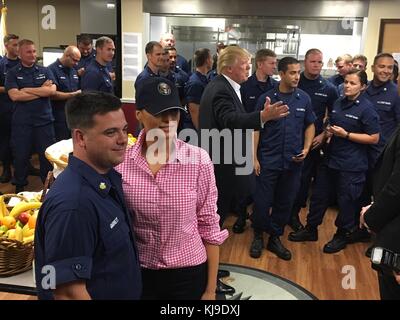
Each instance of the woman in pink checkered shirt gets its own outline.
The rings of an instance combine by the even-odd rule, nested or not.
[[[168,80],[158,77],[153,77],[145,81],[138,89],[136,97],[137,110],[136,115],[144,128],[140,133],[136,144],[128,150],[123,163],[116,168],[122,175],[125,198],[129,208],[133,213],[133,223],[142,271],[143,285],[143,299],[174,299],[178,300],[215,299],[215,295],[219,257],[219,247],[228,236],[228,231],[220,229],[217,211],[217,192],[212,163],[206,151],[177,139],[176,134],[181,108],[176,87]]]

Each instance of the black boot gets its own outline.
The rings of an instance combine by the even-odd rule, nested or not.
[[[36,176],[40,177],[40,170],[34,167],[33,166],[29,161],[28,168],[28,175],[32,176]]]
[[[285,248],[281,242],[279,237],[277,236],[270,236],[267,246],[267,250],[268,250],[274,253],[280,258],[284,260],[290,260],[291,258],[291,252],[286,248]]]
[[[3,172],[1,176],[0,177],[0,183],[6,183],[10,182],[11,178],[11,166],[3,163]]]
[[[263,233],[258,231],[254,231],[254,237],[252,243],[251,242],[250,252],[249,252],[251,257],[254,258],[258,258],[261,256],[264,244],[263,243]]]
[[[361,242],[370,242],[371,240],[371,234],[364,228],[362,229],[358,228],[356,229],[348,235],[348,239],[347,239],[349,244]]]
[[[304,229],[304,227],[301,222],[299,217],[298,213],[292,213],[292,215],[291,217],[288,225],[291,227],[294,232],[297,232],[303,229]]]
[[[337,231],[331,240],[327,243],[325,245],[323,248],[323,252],[326,253],[335,253],[340,251],[344,249],[346,246],[348,242],[348,234],[350,233],[343,229],[338,229]]]
[[[24,186],[16,185],[15,192],[17,194],[24,191]]]
[[[239,213],[239,216],[233,226],[233,229],[232,229],[234,233],[239,233],[237,234],[243,233],[246,225],[247,215],[247,213],[243,212],[245,213]]]
[[[296,232],[291,232],[288,237],[288,240],[295,242],[313,241],[317,241],[318,239],[318,233],[317,228],[306,225],[306,227]]]

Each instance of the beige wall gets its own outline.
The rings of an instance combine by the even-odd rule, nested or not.
[[[7,22],[7,32],[16,34],[23,38],[31,39],[35,42],[40,56],[43,47],[48,46],[58,46],[64,44],[76,44],[76,35],[80,33],[80,0],[26,0],[22,1],[8,0],[6,3],[8,9]],[[43,5],[53,5],[56,10],[56,30],[46,30],[42,29],[41,24],[42,19],[45,15],[41,13]]]
[[[142,9],[142,0],[121,0],[121,18],[122,32],[130,32],[141,33],[143,34],[145,29],[144,24],[144,15]],[[122,98],[125,100],[130,100],[134,99],[134,81],[126,81],[122,80]],[[142,44],[142,50],[144,50],[144,44]]]
[[[370,2],[366,35],[366,40],[364,49],[364,53],[371,62],[369,65],[371,65],[374,57],[377,53],[379,40],[379,35],[380,23],[381,19],[400,19],[400,0],[371,0]],[[372,78],[372,74],[369,67],[368,74],[369,78]],[[399,36],[399,42],[400,40],[400,34]]]

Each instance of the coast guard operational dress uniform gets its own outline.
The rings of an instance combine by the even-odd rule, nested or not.
[[[321,75],[317,78],[312,80],[306,78],[303,71],[300,76],[298,87],[307,93],[311,99],[312,108],[316,116],[315,127],[315,137],[323,132],[323,121],[327,111],[331,112],[333,107],[334,102],[338,99],[338,93],[336,89],[328,80],[324,79]],[[317,168],[321,161],[320,148],[315,148],[310,151],[304,161],[303,164],[301,179],[299,190],[293,207],[292,212],[297,215],[301,208],[306,206],[311,179],[315,175]]]
[[[114,90],[112,80],[107,65],[104,66],[97,62],[96,59],[92,59],[92,60],[87,67],[81,79],[81,91],[99,91],[114,94]]]
[[[377,159],[398,125],[400,122],[400,98],[397,90],[397,86],[391,81],[389,81],[380,86],[374,86],[372,81],[371,81],[365,93],[370,102],[373,104],[379,116],[379,122],[381,131],[380,134],[380,139],[377,145],[371,145],[369,150],[370,162],[370,168],[373,168]]]
[[[4,93],[0,93],[0,162],[1,160],[4,168],[10,168],[12,158],[11,156],[12,152],[10,144],[11,135],[11,131],[12,115],[14,108],[14,103],[8,96],[7,92],[2,92]],[[14,67],[19,63],[19,59],[12,60],[4,56],[0,61],[0,86],[3,87],[5,86],[5,79],[7,74],[10,69]]]
[[[75,69],[75,68],[64,67],[58,59],[48,67],[52,72],[54,76],[58,91],[65,92],[76,92],[79,88],[79,78]],[[70,131],[67,126],[66,121],[65,110],[65,106],[66,100],[51,100],[54,119],[54,125],[56,140],[58,141],[70,138]]]
[[[47,147],[51,145],[55,142],[54,128],[53,124],[54,118],[52,112],[50,97],[38,97],[37,99],[29,101],[19,101],[15,102],[15,109],[12,119],[11,145],[13,152],[15,173],[12,183],[18,187],[22,187],[28,184],[27,178],[28,174],[28,163],[32,152],[32,148],[38,153],[40,164],[40,174],[42,181],[45,181],[48,171],[52,170],[52,166],[45,157],[44,153]],[[19,62],[15,67],[9,70],[6,77],[5,86],[6,90],[39,87],[47,80],[55,81],[54,77],[49,69],[35,64],[31,67],[25,67]]]
[[[304,133],[306,128],[317,120],[312,110],[310,97],[303,91],[297,88],[291,93],[286,94],[279,92],[278,86],[259,97],[256,107],[257,111],[262,109],[267,96],[271,99],[271,104],[281,101],[289,107],[289,115],[284,118],[267,122],[261,130],[257,154],[261,169],[260,174],[256,179],[256,190],[253,198],[255,204],[253,218],[253,228],[257,231],[265,231],[272,236],[278,237],[282,235],[289,218],[294,200],[299,188],[302,163],[294,162],[292,158],[303,151],[304,145]],[[268,213],[272,206],[271,214]]]
[[[248,80],[242,84],[240,90],[241,92],[242,102],[247,113],[248,112],[254,112],[259,96],[274,88],[279,82],[275,80],[271,77],[268,77],[265,82],[258,81],[255,73],[248,78]]]
[[[113,169],[105,174],[100,174],[87,164],[70,154],[68,166],[52,186],[39,213],[35,237],[35,269],[37,290],[39,299],[53,299],[53,294],[50,288],[44,288],[40,285],[46,272],[42,273],[43,266],[48,265],[55,267],[56,277],[56,286],[73,281],[85,281],[87,290],[92,299],[139,299],[141,295],[141,275],[138,254],[132,228],[131,213],[127,208],[124,200],[120,174]]]
[[[368,145],[354,142],[342,137],[332,136],[326,152],[324,162],[320,167],[313,187],[306,229],[315,231],[321,223],[332,198],[332,195],[336,195],[339,208],[339,212],[335,222],[337,231],[332,241],[325,245],[324,252],[329,253],[337,252],[344,248],[346,241],[346,236],[357,227],[356,212],[359,208],[359,201],[366,179],[366,173],[368,169]],[[345,97],[340,98],[335,103],[330,118],[330,125],[336,125],[342,127],[347,133],[365,133],[371,135],[380,132],[378,117],[374,107],[362,93],[356,100],[350,100]]]

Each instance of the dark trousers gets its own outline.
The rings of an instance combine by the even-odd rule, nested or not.
[[[283,233],[285,225],[288,223],[293,205],[298,189],[300,183],[301,167],[294,170],[285,170],[281,171],[275,170],[262,169],[260,174],[256,179],[256,188],[254,196],[254,205],[253,222],[252,227],[257,231],[265,231],[271,235],[276,236],[281,236]]]
[[[11,146],[13,151],[15,172],[12,183],[18,186],[24,186],[28,184],[27,178],[28,174],[28,166],[33,148],[38,153],[40,164],[40,175],[43,183],[45,181],[48,172],[52,170],[52,166],[46,158],[45,153],[46,148],[54,143],[55,143],[54,128],[53,123],[38,127],[35,127],[31,125],[13,125],[11,137]]]
[[[293,215],[297,215],[302,207],[306,207],[308,196],[308,194],[312,178],[316,176],[317,169],[321,162],[320,148],[313,150],[312,149],[305,159],[303,164],[300,183],[299,190],[297,194],[296,199],[293,206],[292,213]]]
[[[67,126],[65,112],[65,108],[61,106],[59,106],[56,108],[53,107],[54,125],[55,135],[56,141],[66,140],[70,138],[71,138],[71,133]]]
[[[7,112],[0,114],[0,159],[2,162],[4,167],[10,165],[11,163],[11,154],[12,154],[10,145],[11,133],[11,125],[12,113],[10,112]]]
[[[394,275],[388,275],[381,272],[378,272],[379,287],[381,300],[400,300],[400,286],[395,279]]]
[[[142,268],[142,279],[143,287],[142,300],[199,300],[206,289],[207,281],[207,263],[202,264],[197,266],[174,269],[166,269],[154,270]]]
[[[339,212],[335,221],[336,228],[352,231],[356,226],[355,213],[359,208],[360,198],[365,182],[365,172],[356,172],[340,171],[328,168],[326,165],[321,165],[318,171],[312,191],[309,212],[307,218],[307,225],[316,228],[322,223],[325,213],[328,208],[333,195],[336,196],[339,208]]]
[[[231,211],[232,207],[235,203],[239,205],[238,214],[245,214],[248,197],[255,191],[255,178],[254,173],[247,175],[232,175],[232,167],[224,165],[214,165],[214,169],[218,193],[217,206],[220,219],[220,226],[222,227],[226,218]],[[232,182],[229,184],[226,182],[228,181]]]

